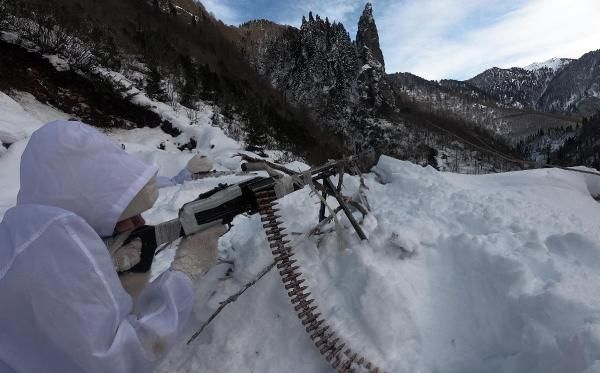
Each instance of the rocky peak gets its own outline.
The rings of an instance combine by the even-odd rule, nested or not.
[[[385,66],[383,54],[380,48],[378,32],[373,15],[372,3],[367,3],[361,16],[359,22],[356,40],[359,53],[362,55],[364,60],[365,55],[363,51],[365,47],[369,49],[371,53],[370,53],[381,65],[385,70]],[[362,61],[366,63],[369,61]]]

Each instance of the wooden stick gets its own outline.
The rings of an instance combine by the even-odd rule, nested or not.
[[[241,290],[229,297],[224,301],[220,303],[220,305],[214,313],[203,323],[198,331],[194,333],[192,337],[188,340],[186,344],[188,345],[194,341],[203,331],[216,317],[227,305],[234,302],[247,290],[255,284],[268,273],[269,273],[276,264],[276,262],[274,261],[262,270],[255,279],[245,285]]]

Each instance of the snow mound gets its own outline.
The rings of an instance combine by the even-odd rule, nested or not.
[[[366,179],[371,214],[362,222],[370,241],[360,242],[344,218],[346,248],[340,251],[334,231],[308,240],[297,247],[297,256],[311,290],[320,305],[321,312],[353,348],[391,372],[597,372],[600,356],[600,206],[589,196],[599,182],[584,175],[560,170],[539,170],[480,176],[442,173],[384,156]],[[332,371],[317,352],[294,313],[277,273],[272,272],[222,312],[192,345],[178,347],[159,368],[158,372],[201,371],[212,372],[235,371],[277,372],[292,371],[317,372]],[[233,263],[217,265],[199,285],[196,310],[197,324],[206,319],[227,296],[235,292],[272,261],[258,216],[237,218],[233,229],[220,240],[221,258]],[[316,225],[318,204],[304,189],[281,200],[282,215],[292,239]],[[344,193],[357,198],[359,179],[346,175]],[[202,181],[165,192],[174,195],[202,186]],[[158,201],[174,210],[184,200],[169,198]],[[231,276],[223,275],[230,266],[233,271]],[[170,260],[167,256],[158,259],[158,263]]]

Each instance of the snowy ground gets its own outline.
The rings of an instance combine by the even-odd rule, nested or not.
[[[373,171],[365,176],[371,213],[362,223],[370,241],[360,242],[344,218],[343,249],[334,231],[308,239],[297,247],[299,262],[325,317],[353,347],[390,372],[569,372],[600,372],[600,312],[600,207],[590,195],[600,193],[600,180],[590,176],[557,170],[542,170],[480,176],[443,173],[383,156]],[[179,345],[160,366],[158,372],[331,372],[314,347],[294,313],[277,273],[273,271],[222,312],[191,346]],[[189,328],[189,335],[229,295],[235,292],[272,261],[258,216],[242,216],[235,220],[233,229],[220,240],[220,258],[229,262],[215,266],[197,286],[196,321]],[[44,121],[63,115],[29,98],[14,100],[0,93],[0,135],[17,141],[0,155],[0,217],[14,202],[18,186],[18,162],[29,133]],[[144,129],[131,132],[116,131],[110,134],[132,153],[162,166],[164,175],[172,175],[192,154],[175,151],[168,143],[164,152],[156,148],[159,143],[172,140],[159,131]],[[152,223],[174,217],[180,205],[221,182],[238,182],[242,177],[231,176],[190,182],[183,185],[162,189],[156,207],[145,216]],[[304,190],[284,198],[280,204],[288,232],[294,239],[317,224],[317,199]],[[208,135],[200,145],[223,169],[236,169],[238,162],[230,157],[236,147],[207,122],[193,129]],[[167,268],[174,250],[169,250],[158,257],[153,270],[157,273]],[[344,194],[356,197],[360,180],[346,176]]]
[[[367,178],[372,215],[363,222],[370,242],[360,242],[347,226],[345,236],[349,247],[340,251],[334,232],[308,241],[298,248],[298,258],[324,314],[351,344],[392,372],[600,372],[600,335],[600,236],[599,232],[600,208],[589,193],[598,193],[599,180],[561,171],[548,170],[477,176],[449,174],[384,157]],[[277,274],[272,272],[219,316],[197,341],[172,353],[159,372],[230,372],[330,372],[319,356],[292,311]],[[234,229],[221,240],[221,255],[235,263],[232,279],[218,280],[227,265],[217,266],[199,286],[198,318],[203,321],[226,295],[234,292],[272,260],[257,217],[239,218]],[[282,212],[290,232],[306,232],[316,221],[317,206],[306,190],[283,199]],[[357,193],[358,179],[346,178],[346,195]]]

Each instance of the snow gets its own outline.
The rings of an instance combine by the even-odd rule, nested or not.
[[[55,120],[67,120],[73,117],[72,116],[44,103],[39,102],[34,96],[29,93],[23,92],[13,92],[11,96],[23,109],[26,112],[41,123],[46,123]]]
[[[600,177],[551,169],[478,176],[444,173],[384,156],[365,178],[366,194],[372,212],[364,218],[356,214],[370,240],[361,242],[345,217],[341,217],[343,240],[338,239],[332,226],[325,227],[324,234],[301,241],[296,247],[298,262],[325,318],[353,348],[389,372],[600,372],[600,206],[590,196],[600,194]],[[240,288],[273,260],[258,215],[237,217],[232,228],[219,242],[220,262],[197,284],[195,318],[179,346],[162,362],[157,372],[327,372],[332,371],[310,341],[291,306],[278,274],[274,270],[227,307],[189,347],[184,342],[223,300]],[[240,147],[207,120],[195,126],[185,122],[185,117],[172,110],[163,113],[178,118],[183,135],[200,139],[194,152],[178,151],[175,140],[158,129],[113,130],[107,134],[125,145],[127,151],[160,166],[162,175],[174,175],[196,151],[206,152],[221,169],[238,170],[239,159],[231,157]],[[26,94],[14,94],[15,99],[0,93],[0,134],[14,143],[0,156],[0,216],[15,203],[18,188],[19,160],[29,135],[45,121],[68,116]],[[181,205],[221,183],[237,183],[249,177],[232,175],[195,181],[162,189],[155,207],[144,216],[152,224],[175,217]],[[306,188],[281,199],[280,208],[287,231],[294,242],[317,224],[318,201]],[[171,248],[158,255],[153,270],[154,276],[167,269],[175,251]],[[358,200],[359,177],[345,175],[343,193]],[[296,169],[307,169],[300,161],[289,164]],[[167,109],[153,103],[157,110]]]
[[[56,70],[60,72],[65,71],[69,71],[71,68],[67,60],[64,59],[56,55],[44,55],[43,57],[49,61]]]
[[[373,68],[374,67],[369,64],[364,64],[359,71],[359,75],[368,70]]]
[[[600,210],[590,195],[600,193],[600,181],[597,177],[558,170],[540,170],[481,176],[469,176],[439,172],[383,156],[366,179],[372,214],[362,223],[370,241],[360,242],[344,217],[346,249],[339,251],[335,232],[305,241],[297,249],[297,256],[309,285],[324,314],[350,345],[391,372],[481,372],[593,372],[598,367],[600,336],[600,292],[598,288],[600,257],[598,225]],[[277,274],[270,273],[217,317],[192,346],[179,345],[157,371],[254,371],[267,372],[296,371],[324,372],[331,371],[317,353],[294,314]],[[239,289],[272,260],[257,216],[236,218],[233,229],[220,240],[220,258],[233,264],[218,264],[197,286],[196,325],[208,317],[226,297]],[[293,237],[312,228],[316,222],[318,206],[306,189],[282,199],[281,206],[288,233]],[[155,222],[176,216],[179,205],[219,183],[216,178],[162,190],[157,206],[146,218]],[[345,176],[345,194],[356,197],[359,180],[352,176]],[[174,252],[170,250],[158,257],[155,268],[166,270]],[[227,177],[220,182],[236,182],[242,179]],[[224,273],[231,267],[234,271],[229,278]]]
[[[126,151],[151,164],[160,166],[159,176],[173,177],[185,167],[188,161],[197,153],[202,153],[210,157],[215,164],[215,171],[239,170],[239,160],[233,157],[241,148],[239,144],[225,136],[221,130],[211,126],[211,121],[206,117],[202,124],[194,125],[187,124],[174,112],[169,112],[173,117],[179,120],[180,128],[184,133],[175,139],[158,128],[141,128],[130,130],[107,130],[106,134],[125,146]],[[0,142],[9,146],[7,151],[4,146],[0,145],[0,199],[0,219],[5,211],[16,203],[16,197],[19,187],[19,166],[20,158],[30,135],[45,123],[55,120],[72,118],[71,116],[37,100],[30,93],[18,92],[11,93],[12,97],[0,92]],[[180,151],[176,146],[188,142],[191,137],[197,139],[199,145],[192,151]],[[162,143],[166,150],[158,149]]]
[[[0,219],[6,211],[16,203],[16,197],[19,187],[19,165],[21,156],[31,134],[45,123],[52,120],[63,119],[69,119],[67,115],[49,106],[42,104],[29,94],[16,92],[12,98],[0,91],[0,143],[11,144],[5,152],[0,153]]]
[[[0,40],[2,40],[11,43],[15,43],[17,42],[19,38],[18,34],[14,32],[0,31]]]
[[[323,313],[352,346],[391,372],[573,372],[596,371],[600,357],[600,291],[598,287],[600,259],[598,224],[600,208],[589,194],[600,191],[598,177],[557,170],[540,170],[481,176],[469,176],[439,172],[383,156],[366,180],[372,213],[363,224],[370,241],[361,243],[343,218],[348,248],[340,252],[334,232],[305,242],[297,248],[299,262]],[[318,355],[294,314],[276,273],[271,273],[224,311],[190,347],[182,345],[170,355],[158,371],[245,371],[278,372],[291,370],[318,372],[330,371]],[[222,280],[226,265],[216,266],[199,285],[196,311],[199,319],[204,321],[220,302],[239,288],[271,261],[257,216],[237,218],[234,228],[220,240],[221,257],[234,262],[232,278]],[[280,205],[289,233],[303,233],[315,225],[318,207],[306,189],[285,198]],[[360,181],[347,175],[345,194],[355,195]]]
[[[553,58],[543,62],[537,62],[524,67],[525,70],[534,71],[539,70],[543,68],[549,68],[553,70],[553,71],[557,71],[563,68],[574,60],[570,59],[564,58]]]
[[[42,125],[42,123],[21,107],[21,105],[10,97],[0,91],[0,114],[0,141],[6,144],[10,144],[26,138],[34,131]]]
[[[189,109],[177,103],[170,105],[151,99],[142,91],[136,88],[133,82],[120,73],[99,67],[96,67],[96,73],[111,79],[114,83],[124,88],[123,97],[129,97],[131,102],[140,106],[145,107],[159,115],[164,120],[168,122],[183,133],[175,140],[180,144],[186,144],[191,138],[198,142],[194,151],[203,153],[221,166],[220,170],[236,170],[240,163],[231,158],[242,150],[241,144],[226,136],[222,129],[212,126],[212,118],[214,114],[213,106],[198,101],[198,109]]]

